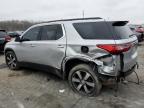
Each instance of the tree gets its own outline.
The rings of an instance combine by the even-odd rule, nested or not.
[[[35,22],[25,21],[14,20],[10,21],[0,21],[0,29],[3,29],[7,31],[24,31],[31,26],[35,24]]]

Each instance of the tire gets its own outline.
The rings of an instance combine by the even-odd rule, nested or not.
[[[16,55],[15,54],[13,51],[7,51],[5,55],[5,59],[6,63],[9,68],[9,69],[14,70],[18,70],[19,68],[19,67]]]
[[[99,94],[102,87],[102,85],[95,73],[89,65],[85,64],[80,64],[72,68],[69,74],[68,78],[69,84],[73,90],[74,91],[84,96],[97,96]]]

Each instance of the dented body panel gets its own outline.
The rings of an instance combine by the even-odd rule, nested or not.
[[[101,74],[113,76],[116,76],[120,73],[118,73],[120,69],[120,66],[119,61],[120,57],[119,56],[115,56],[111,55],[111,59],[107,65],[103,63],[104,62],[97,58],[99,58],[110,54],[104,50],[97,48],[96,45],[106,43],[111,44],[115,44],[115,41],[113,40],[85,40],[80,37],[76,32],[76,31],[72,25],[71,23],[67,23],[65,24],[67,39],[67,43],[66,56],[65,60],[64,64],[65,63],[70,60],[74,59],[78,59],[91,62],[95,63],[99,68],[98,67],[99,71],[97,71]],[[81,47],[83,46],[87,46],[89,50],[88,53],[84,53],[81,51]]]

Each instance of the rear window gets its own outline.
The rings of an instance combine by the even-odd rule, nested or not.
[[[76,30],[83,39],[113,39],[112,34],[109,29],[106,23],[104,22],[86,22],[82,23],[74,23],[73,25]]]
[[[110,25],[109,27],[113,29],[112,30],[114,34],[113,34],[115,39],[117,40],[122,39],[126,39],[130,38],[133,34],[132,30],[129,28],[126,21],[118,21],[116,22],[107,22],[109,26]]]
[[[116,37],[114,38],[119,39],[128,39],[133,33],[128,26],[115,26],[113,27],[116,34]]]
[[[6,36],[6,32],[0,31],[0,38],[4,38]]]

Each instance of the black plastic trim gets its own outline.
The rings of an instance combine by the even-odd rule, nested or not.
[[[63,78],[61,72],[61,70],[51,66],[41,64],[26,62],[18,62],[19,66],[21,67],[25,67],[38,70],[42,70],[56,75],[60,77],[61,78]]]

